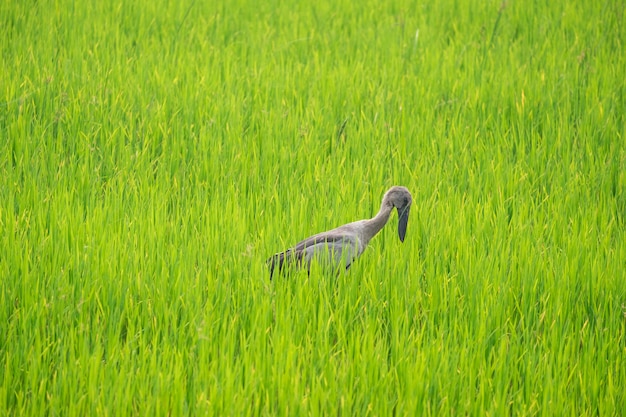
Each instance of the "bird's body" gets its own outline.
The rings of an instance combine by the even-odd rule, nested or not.
[[[369,242],[386,224],[394,207],[398,210],[399,218],[398,230],[400,241],[404,240],[410,207],[412,200],[410,192],[405,187],[394,186],[385,193],[378,213],[374,218],[352,222],[328,231],[317,234],[301,241],[291,248],[270,257],[267,262],[270,268],[270,279],[277,267],[281,271],[288,265],[294,265],[298,267],[305,265],[309,271],[311,262],[315,259],[337,270],[349,268],[353,261],[362,254]]]

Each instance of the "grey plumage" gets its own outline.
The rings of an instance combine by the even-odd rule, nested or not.
[[[379,212],[371,219],[356,221],[325,232],[319,233],[301,241],[285,251],[277,253],[268,259],[267,263],[270,269],[270,280],[276,268],[280,273],[290,264],[297,268],[305,266],[309,272],[311,263],[315,259],[330,265],[337,270],[343,268],[348,269],[352,263],[364,250],[369,242],[384,226],[387,222],[393,209],[397,209],[399,217],[398,226],[398,238],[403,242],[405,237],[412,197],[407,188],[400,186],[393,186],[384,195]]]

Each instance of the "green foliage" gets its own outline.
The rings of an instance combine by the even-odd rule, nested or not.
[[[610,0],[598,2],[364,1],[316,2],[87,1],[43,0],[0,4],[0,297],[0,414],[15,415],[619,415],[626,409],[626,76],[624,2]],[[394,184],[407,186],[415,197],[406,240],[400,245],[391,227],[383,230],[349,272],[333,278],[315,271],[269,281],[264,259],[308,235],[375,214],[385,189]]]

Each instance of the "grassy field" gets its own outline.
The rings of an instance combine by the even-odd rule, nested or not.
[[[389,1],[131,1],[4,0],[0,10],[0,415],[289,415],[393,416],[434,415],[621,415],[626,409],[626,6],[619,0],[570,2],[447,0],[433,2]],[[384,191],[393,184],[408,186],[415,200],[404,245],[395,236],[396,214],[346,275],[326,276],[316,271],[270,281],[264,259],[311,234],[376,214]]]

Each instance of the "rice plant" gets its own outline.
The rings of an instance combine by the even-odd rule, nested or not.
[[[626,77],[624,3],[618,2],[385,1],[287,2],[221,1],[109,1],[27,0],[0,4],[0,414],[9,415],[621,415],[626,408]],[[314,269],[270,280],[265,259],[304,237],[378,212],[381,195],[392,185],[405,185],[414,197],[404,245],[398,244],[395,227],[384,228],[348,272],[330,276]]]

